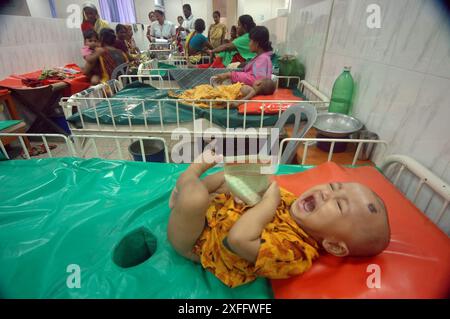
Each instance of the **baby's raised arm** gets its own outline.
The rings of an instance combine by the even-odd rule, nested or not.
[[[230,231],[226,240],[231,250],[242,258],[252,263],[256,261],[261,243],[261,234],[268,223],[273,220],[278,206],[280,202],[280,190],[276,182],[273,182],[264,195],[261,202],[244,213],[233,226]]]

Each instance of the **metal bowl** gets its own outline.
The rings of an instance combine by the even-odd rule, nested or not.
[[[363,125],[359,120],[353,117],[344,114],[336,113],[318,113],[316,121],[313,126],[316,128],[317,132],[324,136],[332,138],[337,137],[344,137],[356,132],[362,129]]]

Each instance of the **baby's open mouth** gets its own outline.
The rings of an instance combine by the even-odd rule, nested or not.
[[[310,195],[301,201],[300,205],[302,206],[303,210],[309,213],[313,211],[315,211],[314,210],[316,206],[316,202],[314,196]]]

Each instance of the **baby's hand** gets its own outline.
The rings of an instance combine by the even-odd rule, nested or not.
[[[263,196],[262,200],[263,202],[267,202],[276,207],[279,205],[281,200],[280,191],[278,184],[276,182],[272,182],[272,183],[266,191]]]
[[[101,55],[107,51],[102,47],[96,47],[95,49],[95,53],[99,54],[100,55]]]

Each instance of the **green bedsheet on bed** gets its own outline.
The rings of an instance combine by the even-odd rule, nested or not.
[[[0,162],[0,265],[0,298],[272,298],[272,293],[269,283],[264,279],[233,289],[227,287],[202,267],[178,255],[167,241],[166,234],[169,212],[168,203],[169,195],[178,177],[185,169],[187,165],[109,161],[97,159],[85,160],[73,158],[51,159]],[[281,166],[279,174],[299,172],[308,168],[297,166]],[[80,271],[80,288],[69,288],[67,284],[76,284],[76,266]],[[119,267],[141,262],[137,266],[127,268]]]
[[[143,111],[142,103],[133,102],[133,98],[140,99],[168,99],[168,90],[159,90],[149,85],[138,82],[135,82],[127,86],[113,97],[114,99],[110,99],[112,112],[114,117],[115,124],[120,125],[129,125],[130,120],[132,124],[141,125],[145,124],[144,115],[148,125],[160,125],[160,113],[159,106],[157,101],[145,101],[145,115]],[[99,118],[100,124],[113,124],[108,101],[102,101],[97,106],[95,111],[91,108],[83,111],[83,118],[84,122],[96,123],[96,111]],[[162,103],[161,110],[164,124],[173,124],[177,123],[176,105],[176,99]],[[212,122],[222,127],[227,127],[227,109],[212,109]],[[193,121],[192,106],[181,103],[179,103],[179,119],[180,123]],[[230,127],[234,128],[243,126],[244,116],[238,113],[238,109],[230,109]],[[260,115],[247,115],[246,119],[247,125],[245,126],[259,128],[261,119]],[[195,113],[196,119],[204,118],[210,120],[210,110],[195,107]],[[263,126],[273,126],[278,119],[278,115],[265,115],[264,118]],[[73,123],[80,121],[80,115],[77,113],[67,120]],[[295,88],[294,94],[305,99],[301,92]],[[129,99],[127,103],[123,101],[125,99]],[[114,100],[117,98],[122,100]]]

